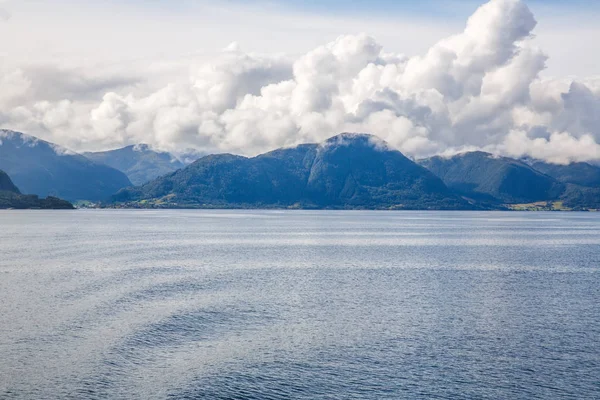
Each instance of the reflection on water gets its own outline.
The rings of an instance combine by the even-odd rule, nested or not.
[[[100,398],[314,399],[513,398],[544,399],[600,397],[600,215],[574,213],[181,211],[111,211],[33,212],[8,211],[0,213],[0,398]]]

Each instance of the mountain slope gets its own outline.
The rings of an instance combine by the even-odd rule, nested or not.
[[[588,187],[600,187],[600,167],[595,166],[587,163],[582,162],[565,165],[552,164],[540,161],[536,161],[532,165],[533,168],[545,174],[550,176],[563,183],[568,183]]]
[[[471,152],[449,157],[442,157],[438,156],[419,161],[420,164],[428,169],[444,181],[447,186],[468,197],[482,201],[504,203],[526,203],[558,199],[565,190],[565,185],[519,161],[504,157],[499,157],[483,152]]]
[[[471,208],[470,204],[454,194],[433,174],[404,157],[400,152],[389,149],[385,143],[370,135],[341,134],[320,144],[308,144],[289,149],[281,149],[252,158],[224,154],[204,157],[185,168],[138,187],[124,189],[112,198],[116,202],[125,202],[131,205],[147,205],[173,207],[281,207],[338,208],[461,209]]]
[[[6,209],[10,208],[19,209],[28,209],[32,208],[49,209],[73,209],[73,205],[68,202],[54,197],[49,197],[45,199],[41,199],[35,195],[22,195],[17,187],[13,183],[9,176],[5,172],[0,170],[0,209]]]
[[[93,162],[81,155],[70,152],[55,145],[24,134],[11,131],[0,130],[0,168],[10,175],[15,184],[25,193],[32,193],[41,197],[55,196],[71,200],[86,200],[97,201],[106,199],[120,189],[132,185],[125,174],[111,167]]]
[[[586,210],[591,209],[600,210],[600,188],[596,188],[567,184],[565,190],[561,195],[559,199],[565,207],[575,210]]]
[[[157,152],[142,144],[142,145],[123,147],[125,148],[102,152],[91,152],[82,154],[87,158],[95,162],[107,165],[120,171],[126,174],[130,180],[135,185],[140,185],[158,177],[177,170],[184,167],[183,163],[170,154],[165,152]]]

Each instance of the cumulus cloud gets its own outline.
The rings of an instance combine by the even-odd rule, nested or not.
[[[539,137],[537,138],[529,138],[527,132],[521,131],[511,131],[504,139],[502,143],[496,146],[490,146],[490,149],[515,157],[523,157],[528,156],[536,159],[545,160],[551,163],[566,165],[581,160],[600,160],[600,146],[592,135],[586,134],[578,138],[566,132],[558,132],[550,134],[548,138]]]
[[[341,36],[334,41],[293,59],[282,55],[264,55],[244,52],[238,43],[232,43],[210,62],[204,63],[191,74],[188,81],[176,81],[156,90],[141,91],[135,78],[124,76],[73,76],[53,69],[21,69],[3,72],[0,78],[0,125],[27,131],[78,149],[114,147],[127,144],[147,143],[155,148],[175,152],[191,149],[207,152],[231,152],[251,155],[278,147],[318,141],[344,131],[374,133],[408,155],[416,158],[437,154],[453,154],[463,150],[484,149],[516,157],[529,156],[557,163],[600,160],[600,78],[541,79],[540,74],[546,67],[547,55],[535,45],[534,32],[537,22],[529,8],[521,0],[492,0],[478,8],[469,19],[463,32],[441,40],[423,55],[411,57],[386,52],[375,39],[365,34]],[[51,76],[63,76],[56,81]]]

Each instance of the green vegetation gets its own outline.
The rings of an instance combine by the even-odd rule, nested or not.
[[[572,209],[564,206],[564,203],[560,201],[556,201],[552,202],[539,202],[520,204],[512,204],[508,205],[509,209],[517,211],[572,211]]]

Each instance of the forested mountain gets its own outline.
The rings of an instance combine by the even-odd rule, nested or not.
[[[441,180],[397,151],[389,148],[386,143],[371,135],[357,134],[341,134],[319,144],[306,144],[291,148],[280,149],[251,158],[226,154],[206,156],[183,169],[156,179],[142,186],[123,189],[113,197],[113,202],[136,206],[187,207],[288,207],[313,208],[469,209],[474,207],[447,188]]]

